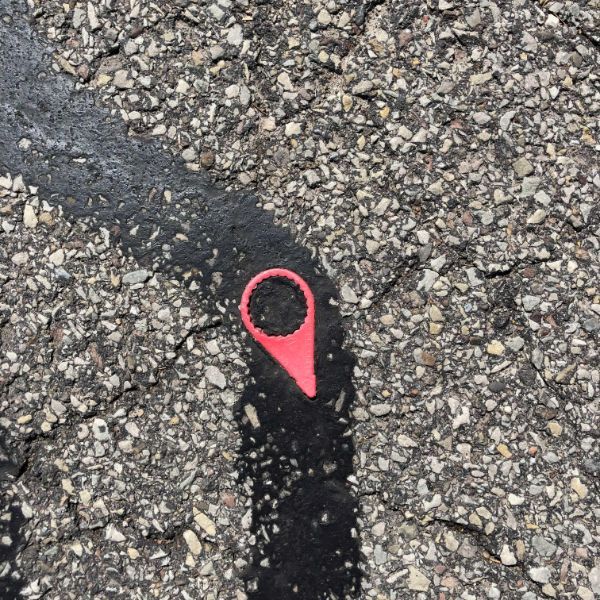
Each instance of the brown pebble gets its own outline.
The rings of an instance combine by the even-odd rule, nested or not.
[[[81,64],[77,69],[77,73],[82,80],[86,81],[90,80],[89,79],[90,73],[89,66],[86,64]]]
[[[226,492],[224,492],[221,496],[221,498],[223,502],[223,504],[229,508],[234,508],[236,505],[236,499],[234,495],[230,493]]]
[[[403,47],[410,43],[410,42],[413,38],[413,33],[407,30],[402,30],[404,31],[401,31],[398,38],[399,46]]]
[[[133,39],[137,37],[143,33],[145,28],[143,24],[137,24],[132,28],[130,36],[130,39]]]
[[[215,161],[215,157],[214,153],[210,151],[205,151],[207,152],[203,152],[200,156],[200,163],[202,167],[206,168],[210,168],[214,165]]]
[[[436,361],[436,357],[432,354],[428,352],[424,351],[421,353],[421,357],[420,362],[424,365],[429,367],[433,367],[435,365]]]
[[[53,224],[54,220],[51,213],[47,212],[43,212],[39,215],[38,220],[39,222],[49,226]]]

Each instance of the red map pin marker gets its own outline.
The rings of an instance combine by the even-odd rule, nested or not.
[[[309,397],[316,397],[316,380],[314,362],[315,312],[314,297],[307,283],[297,274],[292,271],[281,268],[273,268],[262,272],[252,278],[246,287],[242,295],[240,306],[242,321],[252,336],[286,371],[295,381],[300,389]],[[249,306],[251,295],[260,283],[272,277],[280,277],[290,280],[297,285],[305,296],[307,308],[306,318],[297,330],[287,335],[269,335],[253,324],[249,312]]]

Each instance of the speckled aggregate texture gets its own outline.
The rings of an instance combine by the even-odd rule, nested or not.
[[[351,479],[360,502],[361,600],[594,598],[600,596],[599,411],[600,255],[599,2],[472,1],[272,2],[111,0],[69,3],[46,0],[30,3],[35,26],[56,49],[56,71],[66,71],[127,123],[132,135],[155,137],[194,169],[233,189],[254,189],[263,208],[316,256],[340,289],[349,347],[356,356],[354,420],[355,472]],[[189,291],[159,274],[129,275],[142,269],[84,222],[70,224],[13,173],[0,181],[0,324],[0,423],[8,439],[57,430],[45,457],[8,475],[16,503],[23,507],[26,548],[0,571],[0,578],[14,572],[25,579],[24,595],[33,598],[245,598],[240,574],[248,558],[248,505],[232,464],[239,442],[230,411],[245,381],[238,341],[222,334],[197,307]],[[125,370],[155,386],[151,397],[137,395],[135,378],[122,386]],[[78,282],[57,294],[62,268]],[[18,369],[27,369],[26,387],[10,385]],[[30,335],[50,319],[49,338]]]
[[[192,597],[227,588],[233,564],[219,558],[246,540],[241,522],[246,509],[237,505],[237,485],[232,464],[238,443],[232,412],[236,389],[243,389],[244,367],[226,338],[218,337],[216,323],[197,309],[194,296],[179,284],[140,268],[108,244],[108,231],[93,232],[82,225],[71,226],[62,217],[60,211],[40,201],[15,179],[17,192],[1,189],[3,240],[0,272],[2,295],[2,426],[9,430],[8,443],[27,448],[27,459],[14,490],[28,523],[27,546],[20,555],[21,564],[36,566],[20,571],[29,581],[24,595],[36,598],[51,585],[56,598],[97,597],[165,597],[175,592]],[[162,583],[160,572],[176,560],[179,568]],[[228,357],[228,390],[219,367],[226,353]],[[220,528],[220,547],[214,545],[215,528]],[[182,574],[201,571],[202,579]]]

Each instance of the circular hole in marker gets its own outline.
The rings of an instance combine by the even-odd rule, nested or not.
[[[297,284],[284,277],[271,277],[259,283],[250,298],[249,309],[250,316],[254,325],[262,330],[268,335],[289,335],[298,329],[306,319],[307,307],[305,296]]]

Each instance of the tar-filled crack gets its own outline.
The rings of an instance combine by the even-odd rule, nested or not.
[[[505,569],[507,573],[513,571],[516,576],[526,576],[526,571],[524,567],[523,561],[519,560],[514,564],[508,565],[502,562],[500,553],[494,545],[495,539],[499,537],[499,531],[496,530],[494,536],[489,536],[481,529],[469,523],[449,518],[436,517],[429,520],[425,526],[429,526],[433,524],[438,524],[468,539],[488,560],[492,560],[495,566]]]
[[[372,305],[377,305],[396,288],[396,286],[413,272],[421,269],[423,267],[418,262],[416,256],[409,256],[398,264],[392,268],[393,274],[389,280],[385,282],[380,291],[372,302]]]
[[[251,565],[245,573],[248,597],[254,600],[312,600],[356,597],[360,588],[359,552],[356,520],[358,502],[349,485],[354,449],[352,437],[348,435],[354,391],[352,383],[353,357],[344,350],[342,320],[334,302],[337,291],[305,249],[297,245],[287,232],[274,226],[269,215],[256,207],[255,197],[242,193],[228,194],[214,188],[204,174],[188,172],[182,162],[163,151],[158,143],[128,137],[124,124],[95,106],[91,93],[77,90],[68,76],[55,74],[50,67],[51,52],[31,31],[19,0],[0,0],[0,119],[0,171],[22,174],[28,184],[38,186],[38,195],[49,202],[62,205],[66,218],[88,219],[112,232],[141,265],[177,277],[194,286],[204,310],[220,318],[235,336],[241,333],[237,304],[248,279],[268,267],[284,267],[295,271],[309,283],[316,303],[316,369],[319,393],[313,402],[307,399],[283,370],[247,337],[250,380],[235,411],[242,440],[239,464],[240,484],[251,490],[253,505],[251,532],[256,539]],[[243,408],[249,404],[254,407],[261,425],[257,428],[248,423]],[[24,137],[32,142],[27,151],[20,151],[18,144]],[[176,240],[177,233],[185,231],[185,240]]]

